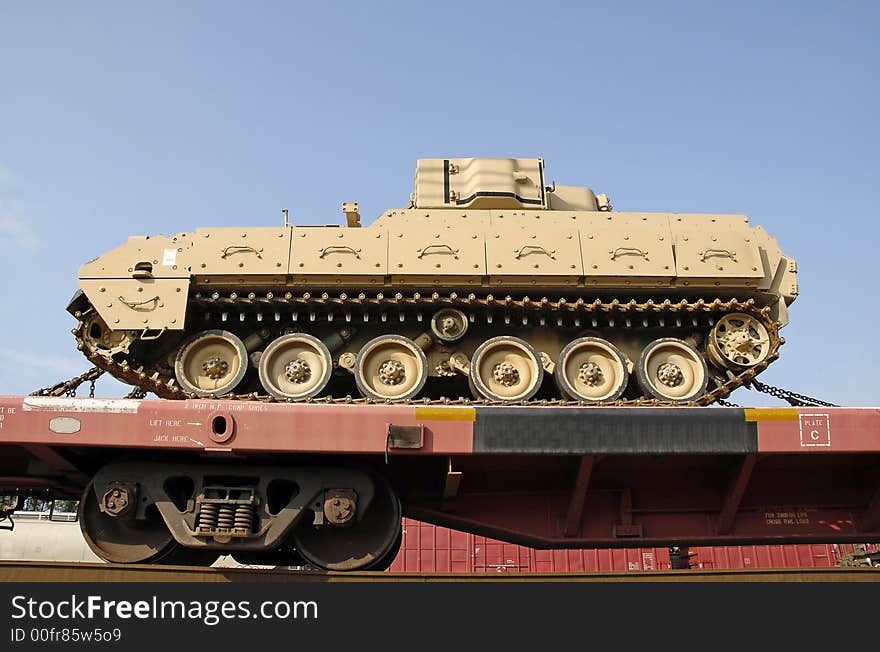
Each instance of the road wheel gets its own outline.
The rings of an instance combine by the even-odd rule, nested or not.
[[[626,360],[621,352],[612,344],[606,340],[594,337],[583,337],[569,343],[561,352],[555,368],[555,378],[560,389],[566,397],[579,401],[596,402],[617,400],[627,387],[629,376]]]
[[[683,340],[672,338],[662,338],[652,341],[642,352],[637,367],[637,377],[640,386],[647,396],[664,401],[679,403],[686,403],[696,399],[705,392],[708,380],[708,372],[705,360],[697,349]]]
[[[543,380],[544,370],[538,354],[525,340],[510,336],[500,336],[489,339],[479,346],[472,357],[470,368],[470,380],[477,397],[500,402],[524,401],[533,397],[539,389]]]
[[[247,370],[248,355],[242,340],[232,333],[224,330],[207,330],[196,334],[185,341],[179,350],[175,362],[175,375],[179,384],[183,390],[200,397],[215,395],[220,396],[231,392],[242,380]]]
[[[423,388],[428,376],[427,359],[423,351],[409,338],[392,334],[377,337],[366,343],[361,349],[356,358],[354,369],[356,384],[362,396],[376,400],[402,401],[415,397]]]
[[[316,396],[325,388],[330,379],[332,371],[332,360],[328,348],[316,337],[303,333],[294,333],[279,337],[269,344],[260,356],[259,367],[259,378],[266,391],[276,398],[298,400]]]

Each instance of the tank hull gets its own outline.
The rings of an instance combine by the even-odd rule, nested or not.
[[[456,159],[419,161],[412,207],[388,211],[367,227],[360,227],[356,205],[343,205],[350,226],[205,228],[168,237],[133,237],[126,244],[82,266],[79,296],[68,309],[80,320],[75,331],[80,349],[97,365],[119,378],[167,398],[219,395],[264,396],[278,400],[334,399],[359,394],[368,400],[481,400],[502,403],[552,399],[605,404],[649,400],[679,404],[699,404],[722,397],[760,372],[779,354],[778,330],[788,322],[787,306],[797,296],[796,262],[782,253],[774,239],[740,215],[614,212],[587,189],[544,187],[541,159]]]

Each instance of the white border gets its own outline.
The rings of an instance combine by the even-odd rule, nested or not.
[[[799,416],[800,442],[801,447],[831,447],[831,432],[830,413],[800,413]],[[804,427],[803,425],[804,419],[810,417],[823,417],[826,419],[827,427],[827,442],[821,443],[810,443],[805,441],[804,434]]]

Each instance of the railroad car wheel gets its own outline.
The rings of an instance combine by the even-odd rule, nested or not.
[[[364,397],[379,400],[401,401],[415,397],[423,388],[428,376],[427,359],[423,351],[411,339],[397,335],[382,335],[367,342],[360,350],[355,361],[354,374],[358,389]]]
[[[398,555],[402,545],[403,531],[402,526],[394,543],[388,551],[381,558],[377,560],[366,569],[363,570],[378,571],[382,571],[386,570],[391,566]]]
[[[766,328],[760,321],[749,315],[741,313],[733,313],[724,316],[718,321],[710,332],[707,344],[707,352],[712,362],[721,368],[740,367],[751,367],[765,360],[770,351],[770,338]]]
[[[493,401],[521,401],[530,399],[537,393],[543,380],[544,370],[538,354],[525,340],[511,336],[498,336],[483,342],[476,350],[472,356],[469,375],[472,387],[478,398],[483,398]]]
[[[627,363],[622,353],[612,344],[606,340],[595,337],[582,337],[571,342],[561,351],[555,369],[555,378],[558,386],[564,395],[575,400],[593,402],[617,400],[626,389],[629,378]]]
[[[664,401],[683,403],[694,400],[705,392],[708,379],[708,372],[705,360],[698,350],[690,344],[677,338],[663,338],[652,341],[642,352],[637,367],[637,378],[640,386],[647,396]]]
[[[375,477],[375,492],[367,510],[361,519],[347,525],[337,526],[326,524],[317,527],[311,523],[304,523],[294,530],[289,540],[305,561],[320,569],[335,571],[379,570],[382,564],[390,565],[393,560],[388,558],[401,536],[401,508],[399,500],[387,480]]]
[[[180,348],[175,361],[175,375],[182,389],[196,396],[223,395],[232,391],[241,381],[247,370],[248,354],[242,341],[233,333],[220,329],[202,331],[186,340]]]
[[[147,507],[145,520],[126,515],[112,516],[100,509],[99,500],[109,500],[107,496],[97,497],[93,486],[90,482],[84,493],[78,509],[78,518],[84,539],[93,552],[106,561],[120,563],[148,563],[161,560],[178,546],[155,507]]]
[[[315,396],[325,388],[330,379],[332,370],[332,360],[329,350],[323,342],[314,336],[303,333],[294,333],[281,336],[270,343],[262,353],[259,363],[259,377],[263,387],[273,396],[280,399],[303,399]]]

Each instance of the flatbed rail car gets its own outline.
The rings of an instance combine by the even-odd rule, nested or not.
[[[87,540],[100,557],[116,562],[179,562],[179,552],[201,553],[198,563],[208,563],[222,553],[253,562],[277,563],[293,553],[316,567],[332,570],[374,570],[390,565],[399,547],[401,515],[540,549],[867,541],[880,535],[880,408],[707,408],[419,405],[411,404],[364,405],[356,401],[292,404],[226,400],[151,400],[36,397],[0,397],[0,493],[82,496],[80,519]]]

